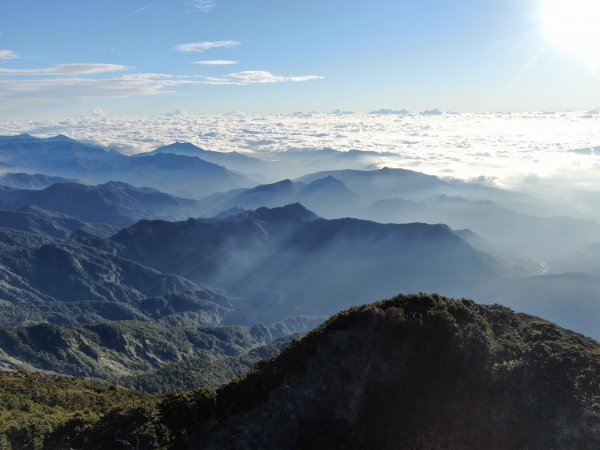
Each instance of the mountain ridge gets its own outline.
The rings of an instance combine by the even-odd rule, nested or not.
[[[173,195],[201,198],[215,192],[253,185],[247,176],[229,170],[223,166],[194,157],[169,153],[162,153],[129,156],[114,150],[69,139],[37,138],[30,137],[6,137],[0,140],[0,162],[10,166],[12,171],[38,172],[53,176],[73,178],[92,184],[104,183],[112,179],[136,185],[146,185],[150,184]]]
[[[149,188],[139,188],[123,182],[111,181],[94,186],[85,185],[76,183],[57,183],[40,190],[23,190],[4,188],[0,188],[0,208],[13,211],[29,206],[35,206],[39,208],[70,216],[84,222],[99,223],[104,223],[121,228],[132,224],[144,218],[156,218],[185,219],[189,217],[202,215],[204,211],[203,205],[195,200],[178,197]]]
[[[343,311],[300,340],[295,340],[279,355],[258,365],[255,371],[214,391],[203,390],[166,396],[156,404],[147,404],[142,412],[137,408],[126,408],[78,430],[66,425],[53,438],[68,437],[83,449],[97,449],[118,437],[125,447],[137,442],[138,448],[172,449],[201,447],[206,449],[379,448],[530,448],[593,449],[599,444],[600,411],[595,403],[600,396],[600,388],[595,381],[600,373],[600,344],[533,316],[519,314],[498,305],[479,305],[469,300],[452,300],[435,295],[404,295]]]

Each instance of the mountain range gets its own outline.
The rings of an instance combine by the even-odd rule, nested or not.
[[[84,222],[95,223],[103,223],[119,228],[125,227],[145,218],[185,219],[189,217],[203,215],[204,209],[201,204],[195,200],[177,197],[149,188],[140,188],[121,182],[109,182],[101,185],[91,186],[75,183],[57,183],[40,190],[24,190],[0,187],[0,209],[7,211],[14,211],[25,207],[32,206],[51,212],[69,216]]]
[[[120,181],[139,186],[151,186],[169,193],[187,197],[200,198],[214,192],[253,185],[252,181],[243,175],[229,170],[224,167],[196,157],[167,153],[128,156],[117,151],[75,141],[63,136],[43,139],[25,135],[0,139],[0,161],[13,172],[39,173],[51,176],[74,178],[91,184]]]
[[[148,153],[149,155],[164,154],[170,154],[201,158],[202,160],[227,167],[228,168],[243,173],[253,173],[258,177],[268,167],[268,163],[260,159],[238,152],[219,152],[203,149],[187,142],[178,142],[161,147]]]
[[[4,173],[0,173],[0,185],[10,188],[17,189],[43,189],[57,183],[72,183],[77,182],[77,180],[45,175],[43,174],[35,174],[12,172],[8,172]]]
[[[54,238],[63,239],[67,238],[78,232],[87,233],[93,235],[108,237],[116,232],[116,228],[107,224],[96,224],[84,222],[67,215],[56,212],[48,211],[29,204],[19,208],[14,211],[0,211],[0,227],[10,229],[30,232],[30,233]]]
[[[190,219],[184,222],[142,221],[116,234],[111,239],[118,244],[122,256],[165,273],[174,273],[200,283],[219,287],[248,300],[237,305],[251,321],[273,321],[292,315],[330,314],[343,307],[367,301],[369,297],[387,296],[399,287],[406,292],[417,292],[421,289],[450,291],[458,289],[468,280],[482,280],[492,276],[497,268],[493,259],[477,251],[445,225],[410,224],[398,225],[385,225],[357,219],[322,220],[298,203],[279,208],[262,208],[221,219]]]
[[[595,241],[600,234],[600,224],[594,220],[563,215],[565,209],[526,195],[475,184],[448,182],[435,177],[407,170],[386,168],[372,171],[349,170],[321,172],[304,176],[295,181],[285,180],[248,189],[239,189],[212,195],[202,200],[209,214],[216,215],[233,208],[254,209],[260,206],[277,207],[298,201],[319,215],[329,219],[351,217],[386,223],[406,223],[410,222],[443,223],[454,229],[471,229],[489,243],[486,250],[514,265],[527,265],[531,273],[539,273],[540,265]],[[548,246],[549,240],[555,244]]]
[[[2,316],[2,320],[15,320],[15,315],[25,321],[35,313],[37,307],[56,307],[55,301],[66,302],[130,302],[148,297],[198,289],[195,283],[175,275],[162,274],[152,269],[120,257],[109,247],[85,245],[75,241],[64,242],[33,234],[5,229],[0,229],[0,267],[3,273],[0,291],[2,298],[2,308],[13,312]]]
[[[464,182],[382,165],[395,161],[393,155],[375,152],[298,149],[268,153],[217,152],[179,141],[136,156],[61,136],[38,138],[25,134],[0,139],[0,449],[43,449],[326,448],[539,448],[594,449],[600,447],[599,373],[600,307],[600,223],[571,206],[477,181]],[[525,313],[538,315],[591,337],[587,338]]]
[[[216,359],[229,356],[239,356],[254,348],[268,343],[274,339],[268,328],[257,325],[251,328],[233,327],[165,327],[152,323],[122,322],[87,325],[64,325],[40,324],[22,328],[0,328],[0,367],[12,370],[39,370],[74,376],[108,379],[138,374],[176,362],[189,362],[195,359]]]

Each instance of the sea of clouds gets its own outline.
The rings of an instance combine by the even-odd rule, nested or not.
[[[402,110],[382,109],[371,113],[354,113],[342,111],[331,113],[304,113],[265,115],[235,113],[220,115],[189,115],[182,111],[162,116],[128,117],[113,117],[96,110],[93,114],[57,120],[16,121],[0,121],[0,134],[7,135],[26,132],[37,136],[64,134],[75,139],[115,148],[126,153],[144,152],[177,141],[191,142],[203,148],[220,151],[240,151],[268,158],[270,154],[291,149],[307,150],[329,148],[342,151],[359,150],[383,152],[378,164],[412,169],[439,176],[469,180],[475,179],[506,186],[514,186],[527,180],[529,186],[542,185],[551,178],[560,178],[564,183],[595,185],[596,172],[600,167],[600,109],[584,112],[473,113],[444,113],[436,109],[417,114]]]

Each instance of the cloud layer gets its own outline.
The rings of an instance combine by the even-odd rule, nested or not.
[[[305,113],[270,115],[253,115],[239,114],[200,116],[180,113],[154,117],[122,118],[98,114],[64,120],[0,122],[0,134],[17,134],[23,132],[46,136],[60,133],[110,146],[121,146],[133,152],[145,151],[176,141],[190,141],[202,147],[217,150],[236,150],[257,153],[270,153],[292,149],[311,149],[334,148],[340,150],[361,150],[384,152],[375,162],[377,166],[403,167],[447,177],[482,180],[507,185],[515,184],[531,174],[544,177],[567,171],[597,176],[600,167],[600,138],[597,132],[600,121],[600,114],[588,119],[583,113],[450,114],[435,116],[416,114],[390,115],[372,115],[364,113],[329,114]],[[111,95],[132,92],[155,93],[168,88],[175,81],[168,78],[123,78],[119,87],[97,87],[110,90]],[[82,84],[79,95],[84,95],[90,86]]]

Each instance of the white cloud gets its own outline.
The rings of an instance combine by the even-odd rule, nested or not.
[[[135,96],[155,95],[170,92],[169,88],[190,83],[190,81],[160,74],[133,74],[119,77],[101,79],[89,78],[18,79],[0,80],[0,109],[8,110],[26,105],[75,101],[85,101],[112,98],[123,98]]]
[[[192,0],[190,3],[195,9],[201,12],[206,13],[212,11],[216,6],[216,1],[214,0]]]
[[[125,71],[131,69],[128,66],[112,64],[99,64],[77,63],[73,63],[71,64],[60,64],[47,68],[23,69],[0,69],[0,75],[81,75],[85,75],[105,73]]]
[[[507,186],[519,186],[523,175],[534,173],[542,178],[568,171],[593,169],[595,177],[580,178],[588,186],[598,186],[594,182],[600,175],[600,156],[597,152],[577,153],[569,150],[600,146],[598,131],[600,117],[584,120],[579,112],[543,116],[538,113],[488,114],[467,113],[459,115],[426,116],[418,115],[372,115],[361,113],[339,115],[325,114],[241,114],[207,115],[177,114],[137,117],[91,116],[53,120],[27,121],[14,120],[4,98],[0,96],[0,107],[7,110],[6,119],[0,122],[0,135],[25,133],[46,135],[65,134],[71,137],[106,145],[120,145],[135,151],[151,150],[161,145],[179,141],[188,141],[205,148],[217,150],[235,150],[263,153],[297,149],[334,148],[340,150],[365,150],[385,153],[372,158],[374,166],[402,167],[439,175],[472,180],[483,175]],[[149,95],[164,92],[189,79],[139,77],[122,78],[110,88],[96,81],[79,87],[79,95]],[[42,93],[59,102],[64,94],[72,98],[77,94],[73,89],[53,84]],[[182,99],[181,107],[195,104]],[[4,93],[5,87],[0,84],[0,93]],[[37,101],[33,93],[31,101]]]
[[[12,135],[24,132],[47,136],[62,133],[76,139],[134,151],[147,150],[178,141],[188,141],[207,149],[246,151],[273,161],[281,160],[274,152],[292,149],[316,150],[329,147],[341,150],[366,150],[391,152],[371,155],[360,161],[372,162],[373,167],[402,167],[439,175],[474,180],[484,184],[500,183],[526,188],[536,194],[551,197],[553,202],[563,202],[581,208],[597,205],[597,182],[600,170],[595,164],[600,156],[569,153],[568,149],[600,144],[597,120],[581,120],[581,112],[543,116],[537,113],[444,115],[440,116],[347,114],[339,116],[324,114],[236,114],[199,116],[182,114],[160,116],[126,117],[105,116],[68,118],[38,121],[19,121],[9,118],[0,124],[0,135]],[[522,178],[532,172],[536,177]],[[405,144],[407,139],[414,141],[412,145]],[[343,164],[351,165],[353,157]],[[196,102],[187,102],[192,108]],[[579,195],[587,190],[588,196]]]
[[[243,85],[303,81],[322,78],[317,76],[276,76],[266,71],[249,71],[233,73],[222,77],[185,76],[155,73],[135,73],[103,78],[75,76],[28,78],[0,78],[0,111],[10,111],[17,108],[43,104],[99,100],[171,93],[176,93],[178,87],[189,85]],[[0,74],[59,75],[69,75],[101,73],[110,69],[102,64],[102,68],[88,65],[59,65],[54,68],[31,71],[13,71],[5,72],[0,69]],[[114,66],[114,70],[120,67],[125,69],[125,66]]]
[[[219,77],[205,77],[203,82],[207,84],[222,85],[238,85],[261,84],[266,84],[286,82],[298,82],[323,79],[325,77],[313,75],[293,76],[278,76],[266,71],[242,71],[240,72],[235,72],[225,76]]]
[[[199,60],[201,61],[196,61],[192,63],[194,64],[207,65],[231,65],[238,64],[238,61],[228,60]]]
[[[238,41],[234,40],[224,40],[220,41],[207,41],[186,43],[177,45],[175,49],[181,52],[190,53],[199,53],[207,51],[216,48],[233,48],[242,44]]]
[[[8,60],[17,59],[18,57],[17,53],[11,50],[9,50],[3,49],[5,50],[0,50],[0,62]]]

